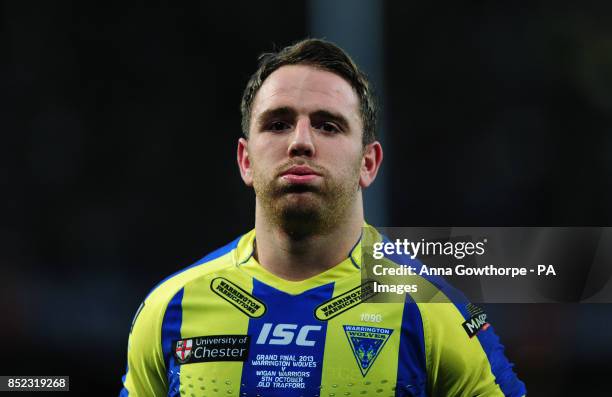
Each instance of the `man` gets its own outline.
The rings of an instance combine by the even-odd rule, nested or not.
[[[244,137],[238,140],[237,161],[244,184],[254,187],[256,208],[255,229],[159,284],[145,300],[135,318],[129,340],[128,363],[122,395],[139,396],[394,396],[524,396],[525,386],[516,378],[491,328],[470,339],[460,324],[470,318],[467,309],[453,302],[416,304],[411,298],[394,303],[375,303],[367,300],[374,294],[362,278],[362,241],[382,239],[375,230],[364,223],[362,191],[373,182],[383,159],[381,144],[375,140],[375,106],[367,80],[341,48],[322,40],[305,40],[274,54],[263,55],[258,69],[248,82],[241,105]]]

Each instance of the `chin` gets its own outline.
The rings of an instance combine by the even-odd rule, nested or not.
[[[305,197],[300,195],[299,197],[287,197],[279,206],[279,212],[285,217],[311,217],[318,218],[322,210],[321,205],[318,200],[312,197]]]
[[[295,240],[300,240],[315,235],[325,234],[332,230],[338,219],[335,211],[327,206],[325,200],[319,195],[315,193],[302,193],[298,194],[292,193],[275,200],[272,213],[276,223],[289,235]]]

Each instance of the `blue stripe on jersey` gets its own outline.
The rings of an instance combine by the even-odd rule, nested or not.
[[[220,257],[228,253],[235,248],[236,248],[239,242],[242,237],[242,235],[237,238],[231,242],[224,246],[210,253],[192,265],[183,270],[186,270],[192,267],[208,262]]]
[[[129,396],[129,392],[124,386],[120,392],[119,397],[127,397]],[[122,378],[122,384],[125,385],[125,381],[127,377],[127,373],[129,372],[129,365],[130,364],[126,365],[126,371]]]
[[[196,266],[204,264],[220,257],[228,253],[236,248],[242,236],[240,236],[228,244],[210,253],[204,257],[192,264],[176,272],[165,278],[154,287],[149,293],[147,297],[156,289],[165,282],[170,279]]]
[[[361,243],[363,235],[363,229],[362,227],[360,237],[349,252],[348,257],[350,258],[353,265],[355,267],[358,269],[360,269],[362,268],[358,265],[353,257],[354,252],[356,247]]]
[[[419,308],[407,293],[403,312],[402,323],[398,361],[398,387],[402,389],[397,391],[396,395],[407,395],[417,397],[425,397],[427,377],[423,324]]]
[[[252,336],[249,357],[243,365],[241,394],[271,396],[295,397],[307,395],[318,395],[321,382],[321,374],[327,326],[327,322],[317,320],[314,316],[314,310],[318,305],[332,297],[334,287],[333,283],[314,288],[296,296],[284,293],[253,278],[253,295],[265,302],[268,310],[263,317],[249,320],[248,334]],[[302,378],[303,387],[273,388],[274,375],[270,384],[266,386],[266,378],[259,371],[274,371],[277,376],[284,371],[308,371],[310,376]],[[266,357],[267,361],[286,361],[289,365],[260,365],[263,357],[258,355],[277,355]],[[281,360],[281,356],[294,356],[295,360]],[[299,360],[306,355],[306,361]],[[301,332],[302,338],[298,341]]]
[[[173,342],[177,340],[181,339],[182,313],[182,301],[185,288],[181,288],[170,301],[166,309],[162,323],[161,338],[163,356],[169,384],[168,392],[168,396],[179,396],[180,378],[179,366],[176,363],[173,352]]]
[[[510,363],[504,354],[504,347],[500,342],[498,336],[496,335],[492,326],[484,332],[479,332],[477,336],[486,354],[497,383],[506,397],[520,397],[526,395],[526,389],[525,384],[518,379],[512,369],[514,364]],[[469,318],[469,313],[462,313],[465,319]]]

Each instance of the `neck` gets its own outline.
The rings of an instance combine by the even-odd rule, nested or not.
[[[256,215],[255,220],[256,238],[255,257],[264,268],[277,276],[290,281],[300,281],[312,277],[329,269],[346,259],[350,251],[359,239],[364,222],[363,207],[361,195],[357,195],[355,202],[338,221],[329,233],[304,236],[298,239],[293,238],[291,232],[278,225],[273,224],[265,214],[259,203],[256,203]]]

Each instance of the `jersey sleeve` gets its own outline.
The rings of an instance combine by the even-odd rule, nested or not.
[[[512,365],[504,355],[503,347],[491,327],[482,316],[483,312],[478,313],[477,316],[471,316],[467,309],[463,310],[462,306],[454,303],[423,303],[419,305],[422,314],[428,377],[428,386],[431,396],[459,396],[472,397],[476,396],[487,397],[499,396],[520,397],[526,394],[525,387],[512,370]]]
[[[119,397],[146,396],[162,396],[167,394],[168,387],[161,343],[161,327],[163,312],[163,307],[148,298],[140,307],[134,318],[128,341],[127,362],[126,374],[123,378],[123,387]]]
[[[245,239],[241,236],[223,247],[211,253],[189,266],[176,272],[160,282],[149,294],[137,312],[133,321],[128,341],[127,367],[120,396],[153,396],[178,395],[179,384],[177,384],[176,367],[173,357],[172,343],[181,337],[183,287],[188,281],[208,272],[212,269],[222,268],[234,263],[234,250],[240,241],[244,240],[245,244],[249,244],[250,239]],[[254,237],[253,230],[250,235]]]
[[[421,317],[428,395],[434,397],[452,396],[475,397],[490,397],[494,396],[521,397],[527,395],[524,383],[520,381],[512,369],[513,365],[504,354],[504,349],[482,309],[470,303],[463,293],[452,286],[441,276],[417,276],[418,293],[411,295],[411,301],[416,302]],[[418,259],[414,259],[407,255],[385,255],[385,258],[399,265],[412,266],[418,275],[424,265]],[[406,284],[414,283],[414,279],[407,279]]]

